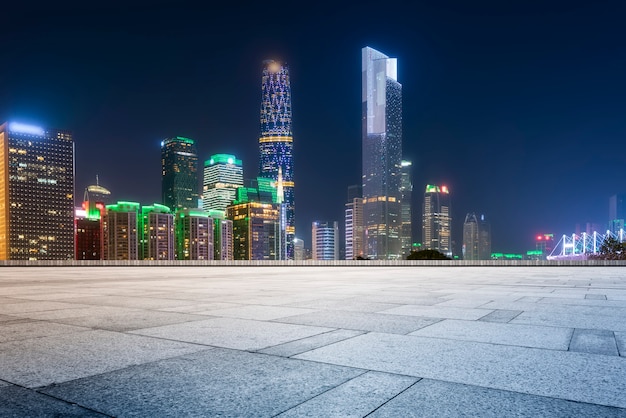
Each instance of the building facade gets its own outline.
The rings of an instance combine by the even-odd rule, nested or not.
[[[198,178],[197,167],[198,161],[196,148],[194,140],[187,138],[178,136],[166,139],[161,143],[162,183],[162,203],[173,210],[180,208],[197,208],[199,196],[198,189]]]
[[[621,237],[620,231],[625,229],[626,211],[626,193],[612,195],[609,199],[609,221],[608,230],[614,234]]]
[[[236,189],[244,185],[243,168],[241,160],[230,154],[214,154],[204,163],[203,186],[203,209],[206,211],[214,210],[225,211],[227,206],[231,205],[236,198]]]
[[[452,220],[450,204],[450,196],[447,186],[427,185],[425,191],[423,209],[422,236],[422,248],[427,249],[436,250],[449,257],[452,257],[451,236],[451,226]]]
[[[465,219],[463,226],[463,235],[462,254],[464,260],[487,260],[491,259],[491,232],[490,225],[486,220],[484,215],[477,217],[475,213],[467,213]]]
[[[105,214],[103,218],[103,224],[104,246],[103,251],[105,260],[139,260],[139,214],[140,204],[135,202],[129,202],[121,201],[116,204],[107,205]]]
[[[360,257],[364,257],[364,236],[363,213],[363,199],[359,197],[354,197],[352,200],[345,204],[345,260],[352,260]]]
[[[140,226],[139,229],[141,234],[140,241],[140,255],[141,259],[150,260],[175,260],[175,254],[174,216],[168,206],[156,204],[148,206],[143,206],[141,210]]]
[[[213,222],[214,260],[234,260],[233,249],[233,224],[232,220],[226,218],[226,211],[210,210],[209,214]]]
[[[175,214],[175,234],[176,256],[176,260],[214,260],[213,237],[213,219],[209,218],[209,213],[198,209],[179,209]]]
[[[276,260],[279,249],[278,241],[279,239],[279,211],[276,204],[257,202],[246,202],[227,207],[227,218],[232,221],[233,247],[233,258],[236,260]]]
[[[74,259],[74,145],[71,133],[59,130],[46,130],[40,127],[11,122],[0,125],[0,260],[53,260]]]
[[[316,221],[312,223],[312,256],[314,260],[335,260],[339,259],[339,237],[338,222],[324,222]]]
[[[411,172],[412,162],[405,160],[401,160],[401,184],[400,188],[401,196],[401,245],[403,258],[409,255],[412,249],[412,192],[413,188]]]
[[[401,195],[402,117],[402,87],[397,78],[397,60],[369,47],[364,47],[362,51],[362,180],[365,251],[368,258],[377,259],[402,259],[401,231],[402,227],[401,212]]]
[[[263,61],[262,81],[262,91],[260,115],[260,126],[259,149],[260,160],[259,169],[259,177],[268,178],[278,182],[279,167],[282,172],[283,182],[285,213],[285,228],[286,252],[288,260],[294,258],[293,240],[295,236],[295,217],[293,143],[292,122],[291,91],[289,69],[285,64],[272,60]]]

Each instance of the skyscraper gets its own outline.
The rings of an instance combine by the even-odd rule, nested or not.
[[[375,259],[398,259],[402,258],[401,235],[401,195],[402,115],[402,87],[397,78],[397,59],[391,58],[369,47],[364,47],[362,51],[362,167],[363,209],[365,236],[365,250],[367,257]]]
[[[427,185],[425,191],[423,210],[422,235],[422,248],[436,250],[449,257],[452,257],[451,236],[451,224],[452,220],[451,215],[449,189],[445,186]]]
[[[177,211],[175,215],[175,229],[176,259],[181,260],[214,260],[213,239],[213,219],[209,218],[209,213],[196,209],[183,209]]]
[[[335,260],[339,259],[339,241],[338,222],[324,222],[316,221],[312,223],[312,256],[314,260]]]
[[[243,170],[242,161],[233,155],[227,154],[214,154],[204,164],[203,189],[203,208],[205,211],[216,210],[225,211],[227,206],[231,205],[236,197],[236,189],[244,185],[243,176]]]
[[[362,185],[354,185],[348,187],[348,200],[345,206],[345,260],[352,260],[358,257],[364,257],[364,235],[363,210]]]
[[[175,260],[175,254],[174,217],[171,210],[167,206],[156,204],[142,207],[139,230],[141,235],[140,242],[140,258],[147,260]]]
[[[109,260],[138,260],[139,238],[140,233],[138,228],[140,203],[121,201],[116,204],[106,205],[106,213],[103,219],[104,249],[104,259]]]
[[[487,260],[491,258],[491,232],[489,223],[485,219],[484,214],[478,217],[473,213],[467,213],[463,226],[463,244],[462,251],[464,260]]]
[[[612,195],[609,199],[609,230],[613,233],[619,236],[620,230],[625,229],[626,211],[626,193]]]
[[[410,161],[402,160],[401,163],[401,185],[400,189],[401,193],[401,220],[402,224],[401,231],[401,241],[402,253],[404,257],[410,254],[412,247],[412,192],[413,188],[411,176],[411,168],[412,164]]]
[[[162,169],[162,200],[163,204],[173,210],[180,208],[197,208],[199,195],[198,191],[197,154],[195,142],[191,139],[178,136],[166,139],[161,143]]]
[[[294,259],[293,241],[295,234],[294,174],[293,159],[293,144],[292,123],[291,92],[289,70],[287,66],[273,60],[267,60],[263,62],[262,81],[262,89],[260,115],[260,126],[259,149],[260,157],[259,176],[277,181],[279,168],[281,168],[283,181],[285,214],[285,234],[287,258]]]
[[[74,259],[74,145],[71,132],[56,130],[46,130],[41,127],[12,122],[0,125],[0,260],[41,260]]]

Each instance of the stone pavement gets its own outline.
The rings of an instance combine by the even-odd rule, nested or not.
[[[626,417],[626,268],[620,267],[158,267],[0,267],[0,417],[100,416],[199,417],[224,416],[274,417],[411,417]]]

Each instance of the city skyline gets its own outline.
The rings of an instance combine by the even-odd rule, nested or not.
[[[114,8],[54,8],[30,10],[11,4],[11,20],[0,30],[7,43],[7,65],[1,71],[0,115],[4,119],[71,131],[76,145],[76,197],[99,175],[101,184],[112,191],[113,200],[132,200],[147,204],[160,201],[159,143],[166,138],[181,135],[196,140],[200,162],[217,153],[235,154],[244,161],[244,173],[254,173],[258,164],[258,75],[264,58],[289,62],[292,80],[298,217],[296,233],[310,248],[310,224],[313,219],[343,220],[346,187],[360,181],[359,52],[366,44],[397,58],[403,87],[405,157],[413,162],[413,185],[419,192],[427,184],[446,184],[451,192],[455,235],[466,212],[485,213],[491,222],[494,250],[520,252],[533,248],[533,237],[539,233],[570,234],[578,223],[607,224],[609,197],[626,191],[623,152],[611,150],[626,136],[624,68],[623,30],[617,19],[625,9],[618,2],[597,6],[562,3],[539,6],[482,2],[468,7],[461,2],[448,2],[449,7],[421,5],[403,6],[393,24],[366,25],[377,20],[360,10],[338,10],[328,17],[320,11],[286,16],[284,32],[259,34],[259,25],[246,18],[232,27],[239,35],[230,39],[228,25],[235,20],[230,9],[216,10],[225,22],[202,26],[187,8],[158,4],[148,11],[130,6],[121,14]],[[167,28],[151,23],[165,17],[189,24]],[[421,193],[414,193],[414,221],[419,228]],[[217,41],[229,43],[200,46],[218,32]],[[321,21],[328,33],[312,37]],[[326,167],[341,168],[330,175]]]

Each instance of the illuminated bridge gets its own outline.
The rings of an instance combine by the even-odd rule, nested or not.
[[[612,237],[621,242],[626,241],[626,234],[623,228],[617,234],[608,230],[603,234],[595,231],[591,234],[586,233],[567,235],[563,235],[552,251],[547,257],[548,260],[569,259],[585,259],[591,254],[598,254],[602,244],[607,237]]]

